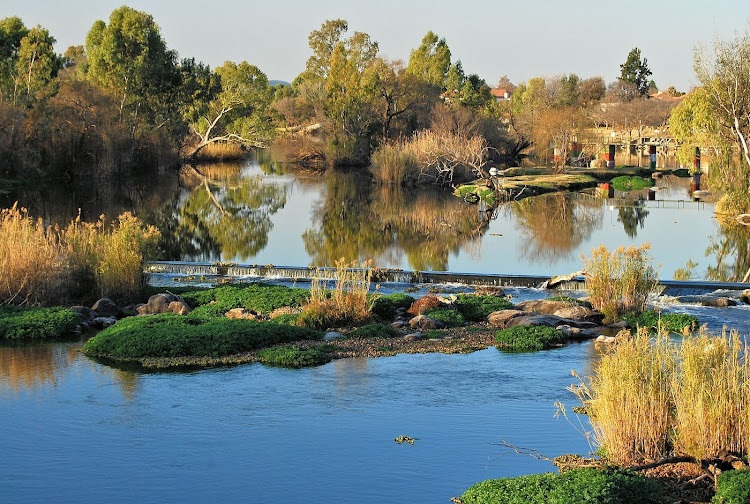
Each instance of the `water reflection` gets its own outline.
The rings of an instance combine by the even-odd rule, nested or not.
[[[545,262],[552,264],[571,257],[579,247],[593,232],[601,227],[603,215],[601,210],[604,204],[604,199],[571,193],[554,193],[525,199],[510,204],[509,209],[522,226],[519,230],[523,236],[522,245],[522,256],[532,262]]]
[[[46,385],[55,385],[59,377],[65,375],[75,356],[75,351],[69,347],[48,345],[35,345],[33,346],[0,346],[0,394],[8,390],[16,393],[26,390],[34,390]]]
[[[636,200],[623,205],[618,206],[618,221],[622,223],[626,235],[631,238],[636,238],[639,228],[643,229],[646,218],[649,214],[648,210],[645,206],[643,200]]]
[[[304,232],[303,240],[313,265],[328,265],[343,257],[347,261],[374,259],[377,265],[403,263],[403,253],[410,268],[420,270],[447,270],[449,256],[479,240],[482,231],[487,227],[488,221],[476,209],[444,192],[406,189],[398,187],[373,185],[369,179],[348,174],[336,173],[325,176],[326,191],[324,199],[313,206],[313,227]]]
[[[709,237],[709,243],[704,255],[710,259],[705,275],[706,280],[721,281],[747,281],[748,274],[750,274],[750,228],[729,220],[719,220],[720,235]]]

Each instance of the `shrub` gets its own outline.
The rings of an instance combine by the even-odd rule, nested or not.
[[[513,306],[511,302],[505,298],[491,295],[481,295],[459,294],[455,303],[456,307],[466,320],[473,321],[481,321],[486,319],[491,312],[508,309]]]
[[[612,187],[617,190],[622,191],[630,191],[646,189],[654,185],[654,181],[651,179],[646,179],[641,177],[624,175],[622,176],[618,176],[611,180]]]
[[[353,337],[365,339],[370,338],[389,338],[394,336],[397,334],[393,329],[386,325],[380,324],[367,324],[351,331],[350,336]]]
[[[746,469],[737,471],[727,471],[720,474],[717,479],[717,488],[716,493],[711,502],[718,504],[747,504],[750,500],[750,470]]]
[[[647,310],[642,312],[628,312],[623,315],[623,319],[628,323],[630,327],[639,327],[648,329],[651,332],[663,331],[680,334],[694,330],[698,327],[698,321],[696,317],[690,314],[678,313],[662,313],[655,310]]]
[[[403,142],[382,144],[372,155],[372,163],[370,170],[376,182],[383,184],[410,185],[416,184],[419,179],[419,169],[416,158],[410,152],[406,151]]]
[[[295,313],[289,313],[287,314],[279,315],[269,320],[269,323],[273,323],[283,325],[289,325],[293,326],[298,325],[299,314]]]
[[[552,348],[558,346],[566,341],[566,334],[555,328],[543,326],[517,326],[497,331],[495,339],[499,348],[506,350],[522,352],[527,351],[535,351]]]
[[[648,254],[650,244],[645,244],[639,247],[619,247],[615,252],[611,252],[603,245],[593,250],[591,258],[584,258],[584,267],[586,274],[585,283],[592,305],[603,313],[608,320],[613,321],[618,319],[621,313],[632,311],[643,311],[650,295],[658,283],[657,273],[651,264],[651,258]]]
[[[416,300],[407,311],[408,313],[416,316],[424,313],[428,310],[438,308],[445,305],[435,296],[428,295]]]
[[[12,306],[0,306],[0,339],[13,340],[40,339],[48,339],[61,338],[70,334],[76,327],[78,323],[78,316],[73,312],[65,308],[23,308]]]
[[[425,311],[424,314],[432,319],[445,323],[448,327],[457,327],[465,324],[465,320],[462,314],[458,311],[451,308],[434,308]]]
[[[126,318],[102,331],[84,344],[83,351],[88,355],[110,358],[116,360],[134,360],[151,357],[222,357],[304,339],[322,339],[322,334],[314,330],[271,323],[221,318],[199,318],[195,316],[182,316],[170,314]]]
[[[301,348],[295,345],[280,345],[259,350],[256,354],[257,359],[264,364],[283,367],[295,368],[310,367],[322,365],[331,361],[330,349],[324,345],[319,345],[308,348]]]
[[[393,293],[386,295],[376,295],[373,297],[371,310],[373,314],[382,319],[387,320],[392,320],[394,317],[398,308],[409,308],[415,300],[414,298],[406,294],[400,293]]]
[[[488,503],[501,504],[629,504],[633,503],[648,504],[656,504],[660,502],[660,489],[657,483],[645,477],[627,472],[589,468],[570,470],[562,474],[545,473],[485,481],[474,485],[461,496],[461,501],[465,504],[484,504]]]
[[[195,307],[195,316],[222,316],[232,308],[241,308],[266,315],[279,308],[289,306],[298,307],[303,305],[310,299],[310,293],[307,289],[293,288],[282,286],[277,286],[261,283],[235,286],[222,286],[217,288],[184,293],[183,298],[191,307]]]

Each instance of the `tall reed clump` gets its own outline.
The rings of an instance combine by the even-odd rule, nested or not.
[[[61,293],[60,288],[62,283],[63,265],[62,250],[56,234],[44,225],[41,219],[33,219],[25,208],[19,208],[15,203],[12,208],[0,210],[0,304],[38,304],[57,299]]]
[[[750,415],[748,411],[750,404],[750,366],[742,343],[736,331],[730,335],[724,334],[720,337],[712,337],[703,332],[696,336],[684,338],[679,349],[679,372],[675,376],[672,384],[675,409],[675,450],[702,460],[720,457],[724,453],[747,454],[750,447]]]
[[[620,247],[611,253],[603,244],[593,250],[590,258],[584,257],[585,283],[592,305],[603,313],[608,321],[615,321],[624,313],[631,311],[644,311],[651,292],[656,288],[658,281],[657,271],[652,264],[652,259],[649,254],[650,244],[646,243],[638,247],[632,246],[628,248]]]
[[[419,180],[420,171],[418,165],[417,160],[412,153],[408,152],[403,141],[394,143],[390,143],[382,145],[372,154],[372,165],[370,170],[376,182],[382,184],[405,185],[411,185],[416,184]]]
[[[666,454],[667,442],[671,427],[672,398],[671,394],[675,365],[673,352],[666,336],[660,335],[652,342],[647,332],[643,330],[632,336],[619,335],[620,342],[614,351],[603,355],[595,367],[593,376],[570,388],[585,405],[593,428],[594,442],[602,448],[608,460],[615,463],[626,465],[636,462],[659,459]]]
[[[369,261],[360,265],[355,261],[349,265],[343,258],[336,261],[336,280],[332,289],[327,289],[325,280],[320,271],[312,278],[310,302],[304,306],[298,320],[299,324],[318,329],[326,329],[351,324],[356,325],[367,321],[371,318],[370,302],[368,298],[372,275],[372,269]]]
[[[107,296],[122,300],[131,300],[137,297],[143,285],[142,265],[145,258],[154,255],[159,233],[153,226],[146,226],[136,217],[127,212],[120,215],[115,223],[107,224],[103,214],[96,223],[82,222],[79,217],[60,231],[61,241],[66,247],[70,274],[69,279],[71,292],[81,297],[94,290],[98,296]]]

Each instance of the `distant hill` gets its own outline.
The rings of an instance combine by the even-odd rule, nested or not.
[[[269,85],[272,86],[278,85],[278,84],[286,86],[288,86],[292,85],[288,82],[280,80],[269,80]]]

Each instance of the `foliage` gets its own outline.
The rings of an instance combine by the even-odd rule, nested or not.
[[[456,187],[453,194],[467,202],[471,203],[475,203],[482,201],[490,207],[495,207],[497,204],[497,193],[493,188],[485,185],[477,184],[463,184]]]
[[[295,307],[301,307],[309,300],[310,294],[307,289],[295,288],[259,283],[254,283],[246,285],[229,285],[215,288],[184,293],[183,298],[190,306],[195,308],[193,314],[197,316],[222,316],[228,311],[234,308],[242,308],[259,314],[268,315],[275,309],[288,306]]]
[[[504,350],[518,352],[536,351],[553,348],[559,346],[565,342],[567,338],[564,332],[555,328],[543,326],[516,326],[509,328],[503,329],[497,332],[495,338],[498,347]]]
[[[592,256],[588,259],[584,257],[584,269],[586,273],[586,288],[593,306],[604,314],[606,318],[613,321],[618,319],[622,313],[630,311],[643,311],[650,296],[658,280],[656,270],[651,264],[652,260],[648,253],[651,245],[645,244],[639,247],[632,246],[628,248],[620,247],[611,253],[603,244],[592,251]]]
[[[69,335],[76,327],[78,323],[78,316],[73,312],[65,308],[54,307],[50,308],[23,308],[5,305],[0,307],[0,340],[15,340],[48,339],[60,338]]]
[[[328,347],[324,345],[319,345],[307,348],[301,348],[295,345],[280,345],[259,350],[256,355],[259,361],[268,365],[292,368],[315,367],[330,362],[331,358],[330,352]]]
[[[481,321],[486,319],[491,312],[508,309],[514,306],[507,298],[490,295],[475,295],[462,293],[458,295],[455,303],[456,307],[466,320],[473,321]]]
[[[419,47],[410,53],[409,63],[406,70],[410,74],[414,75],[431,85],[442,89],[448,73],[451,63],[451,52],[444,38],[440,38],[433,31],[429,31],[423,38]]]
[[[654,183],[652,179],[647,179],[640,177],[623,175],[625,176],[618,176],[611,180],[612,187],[617,190],[622,191],[635,191],[644,189],[653,186]]]
[[[641,51],[636,47],[630,51],[625,62],[620,66],[621,70],[620,81],[633,84],[641,96],[648,94],[650,82],[649,77],[653,74],[648,67],[646,58],[641,58]]]
[[[375,315],[384,320],[392,320],[395,315],[398,308],[409,308],[415,300],[413,297],[402,293],[393,293],[386,295],[375,295],[372,300],[371,312]]]
[[[432,308],[423,312],[423,314],[430,318],[444,323],[449,327],[457,327],[465,324],[465,319],[460,311],[458,311],[452,308]]]
[[[349,333],[350,337],[363,339],[374,338],[390,338],[398,334],[390,326],[382,324],[368,324],[355,329]]]
[[[652,332],[659,332],[664,331],[670,333],[683,334],[687,331],[692,331],[698,327],[698,321],[696,317],[692,315],[684,313],[664,313],[654,310],[648,310],[640,312],[628,312],[623,315],[623,319],[627,322],[630,327],[637,328],[645,328]]]
[[[299,340],[322,339],[322,333],[310,329],[270,323],[212,317],[202,318],[193,315],[185,316],[170,314],[129,317],[102,331],[84,344],[83,350],[87,355],[110,358],[116,360],[134,360],[152,357],[158,358],[181,357],[223,357]]]
[[[750,470],[742,470],[726,471],[720,474],[717,479],[716,489],[716,493],[711,502],[717,504],[744,504],[750,502]]]
[[[461,497],[463,504],[483,504],[487,503],[508,504],[567,504],[571,503],[582,504],[627,504],[631,503],[656,504],[660,502],[660,488],[656,482],[643,476],[622,471],[581,468],[560,474],[546,473],[484,481],[469,488]]]

